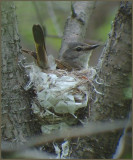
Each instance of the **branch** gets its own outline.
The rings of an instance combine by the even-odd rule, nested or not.
[[[85,136],[90,136],[96,134],[107,132],[114,130],[118,130],[125,127],[126,126],[127,128],[131,127],[131,118],[130,121],[128,119],[121,121],[116,121],[112,123],[106,122],[98,122],[96,123],[92,122],[88,124],[87,124],[83,127],[70,127],[61,131],[57,131],[52,133],[48,135],[44,135],[32,137],[33,138],[27,139],[27,140],[25,144],[21,145],[19,143],[14,145],[3,141],[2,144],[2,156],[11,156],[14,154],[18,154],[19,156],[19,152],[22,153],[26,150],[29,150],[29,148],[34,147],[36,147],[44,145],[44,144],[52,142],[56,140],[59,140],[67,138],[67,139]]]
[[[63,37],[62,44],[59,55],[62,56],[62,53],[66,50],[67,44],[67,43],[75,41],[76,42],[80,41],[82,42],[84,40],[85,34],[89,19],[91,15],[94,8],[95,2],[91,1],[78,1],[73,4],[72,5],[72,12],[70,16],[68,18],[65,27]]]
[[[91,105],[93,106],[91,112],[92,110],[92,115],[91,120],[106,120],[121,119],[125,118],[128,114],[130,109],[130,102],[127,98],[126,100],[124,94],[124,89],[128,87],[129,85],[129,79],[131,75],[131,67],[132,63],[131,59],[132,59],[131,55],[132,51],[132,41],[131,32],[132,34],[131,25],[131,4],[126,2],[121,3],[121,4],[117,14],[114,21],[111,32],[110,33],[109,38],[104,49],[101,57],[98,64],[97,69],[97,75],[95,81],[95,86],[99,91],[103,93],[103,95],[95,94],[94,92],[94,100]]]
[[[124,89],[130,86],[129,81],[131,74],[132,56],[131,58],[132,48],[132,28],[131,30],[132,25],[132,21],[131,2],[121,2],[120,7],[114,21],[109,37],[98,64],[97,68],[97,72],[95,82],[95,88],[100,92],[104,94],[97,94],[92,88],[92,97],[93,101],[92,101],[90,106],[91,110],[90,117],[90,121],[103,121],[108,120],[111,122],[117,119],[123,119],[127,116],[131,109],[131,99],[126,99]],[[111,158],[113,153],[115,153],[116,146],[120,137],[123,133],[123,129],[119,132],[115,132],[111,134],[104,134],[100,136],[96,136],[89,140],[91,142],[89,147],[94,151],[90,153],[93,158]]]

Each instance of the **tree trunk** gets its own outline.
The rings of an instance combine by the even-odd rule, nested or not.
[[[2,27],[1,31],[2,39],[2,138],[4,141],[17,142],[21,142],[21,143],[25,142],[25,138],[35,134],[35,130],[37,130],[38,129],[34,127],[34,123],[31,116],[30,103],[30,101],[29,94],[26,94],[24,90],[20,87],[25,84],[27,79],[25,74],[24,69],[19,67],[19,57],[21,56],[20,47],[20,38],[18,32],[16,16],[15,11],[15,7],[13,3],[14,2],[2,2]]]

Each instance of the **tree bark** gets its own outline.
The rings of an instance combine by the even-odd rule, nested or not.
[[[10,142],[21,142],[21,143],[25,142],[25,138],[35,134],[35,131],[38,129],[34,127],[34,120],[32,120],[30,105],[30,99],[29,94],[25,93],[25,91],[20,87],[25,84],[27,79],[25,74],[26,74],[23,68],[20,69],[19,64],[19,59],[21,55],[20,48],[20,38],[18,32],[16,16],[14,3],[9,1],[7,2],[2,2],[2,24],[1,32],[2,40],[2,126],[2,140]]]
[[[96,2],[86,1],[77,1],[71,5],[72,12],[70,16],[68,17],[66,22],[63,36],[62,41],[61,50],[60,48],[59,56],[62,56],[63,52],[66,50],[67,46],[68,43],[73,42],[83,42],[85,35],[87,27],[89,20],[90,17],[94,9],[95,3]]]
[[[129,102],[125,97],[124,89],[128,87],[130,84],[129,80],[131,76],[131,68],[132,60],[131,62],[132,54],[132,32],[131,25],[132,27],[131,20],[132,16],[131,15],[131,3],[129,2],[124,2],[120,4],[120,7],[116,16],[113,23],[112,30],[109,35],[109,38],[104,49],[101,57],[98,64],[97,68],[97,72],[96,81],[103,83],[99,85],[95,81],[95,85],[102,94],[96,94],[94,95],[95,99],[92,103],[91,109],[93,116],[90,116],[91,120],[107,120],[122,119],[126,117],[128,115],[130,107]]]

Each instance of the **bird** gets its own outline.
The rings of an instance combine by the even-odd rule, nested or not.
[[[96,44],[92,45],[87,43],[79,42],[69,42],[67,45],[66,49],[62,55],[60,59],[55,59],[55,62],[57,66],[57,69],[63,69],[69,71],[87,69],[89,66],[89,61],[93,50],[99,46],[99,44]],[[31,52],[32,55],[36,60],[38,66],[43,69],[48,69],[50,64],[48,62],[48,57],[46,49],[44,35],[42,27],[38,24],[34,24],[32,28],[33,34],[34,39],[35,43],[36,52]]]
[[[69,65],[72,69],[76,70],[87,69],[89,65],[89,62],[93,49],[97,48],[99,46],[98,44],[92,45],[86,43],[80,42],[70,42],[72,43],[68,43],[67,49],[65,51],[62,55],[61,60],[62,63],[65,63]]]

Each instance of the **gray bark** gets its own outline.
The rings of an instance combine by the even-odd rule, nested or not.
[[[21,143],[25,142],[25,137],[29,137],[35,133],[34,123],[31,116],[30,103],[30,99],[28,95],[30,95],[24,92],[24,90],[20,87],[25,84],[27,79],[25,76],[25,73],[23,69],[20,69],[18,64],[19,58],[21,54],[20,49],[20,38],[18,33],[17,22],[15,12],[15,7],[13,3],[14,2],[2,2],[2,8],[1,6],[2,12],[2,25],[1,32],[2,42],[1,40],[2,46],[2,107],[1,111],[2,115],[2,122],[1,126],[2,136],[2,140],[10,142],[21,142]]]
[[[127,3],[125,2],[121,3],[121,4],[113,24],[112,29],[109,35],[109,38],[104,49],[101,57],[98,64],[97,69],[98,75],[97,73],[96,81],[104,83],[100,85],[96,83],[95,84],[97,89],[104,95],[98,94],[94,95],[95,99],[93,103],[92,102],[93,107],[91,106],[93,114],[94,115],[90,117],[91,119],[92,120],[105,120],[122,119],[126,117],[128,115],[129,107],[127,99],[125,99],[124,90],[126,88],[129,86],[129,80],[131,76],[131,72],[132,44],[132,38],[131,36],[132,32],[131,25],[132,27],[131,20],[132,16],[131,15],[131,3],[129,2]],[[98,107],[99,105],[100,103],[100,107]]]
[[[78,1],[71,5],[72,9],[72,12],[70,16],[68,18],[66,22],[63,36],[62,41],[62,43],[59,55],[62,56],[63,52],[66,50],[67,46],[68,43],[73,42],[83,42],[85,35],[86,31],[90,16],[91,16],[93,9],[94,11],[95,2],[91,1]]]

